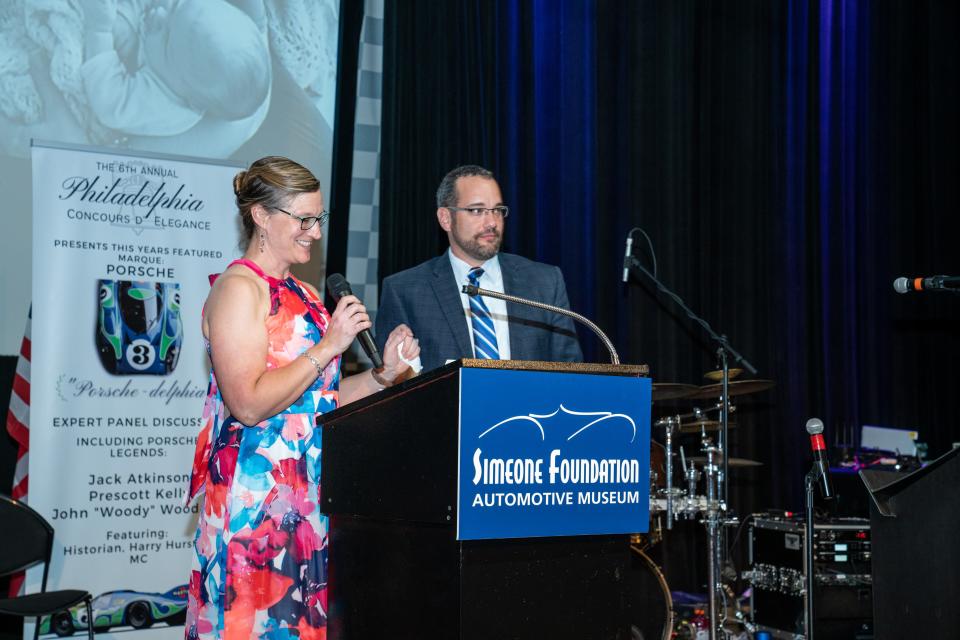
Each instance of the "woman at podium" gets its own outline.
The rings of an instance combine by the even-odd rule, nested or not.
[[[353,295],[343,295],[331,315],[324,307],[316,289],[291,275],[290,266],[307,262],[327,217],[318,181],[304,166],[283,157],[264,157],[236,175],[233,185],[247,246],[244,254],[215,279],[203,310],[202,329],[212,367],[203,428],[197,444],[190,490],[190,500],[203,493],[190,578],[186,638],[250,638],[296,630],[300,638],[324,637],[327,614],[327,518],[318,512],[321,431],[315,424],[316,416],[387,387],[408,371],[407,361],[419,356],[419,347],[408,327],[399,325],[387,339],[382,366],[341,380],[340,357],[360,332],[372,326],[364,305]]]

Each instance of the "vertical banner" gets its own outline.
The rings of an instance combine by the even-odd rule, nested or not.
[[[239,252],[240,227],[231,184],[238,166],[170,156],[139,156],[82,147],[34,145],[32,152],[33,184],[33,344],[30,446],[30,504],[48,519],[56,531],[49,588],[83,588],[94,594],[94,619],[98,630],[143,631],[138,637],[182,637],[196,508],[183,505],[209,372],[200,324],[201,308],[209,290],[208,275],[220,272]],[[85,629],[83,608],[43,621],[40,633],[65,635]],[[27,592],[37,592],[41,575],[34,571],[27,579]]]

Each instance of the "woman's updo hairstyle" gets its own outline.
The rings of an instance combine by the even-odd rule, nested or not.
[[[310,171],[298,163],[287,158],[278,156],[267,156],[253,162],[248,169],[241,171],[235,175],[233,185],[236,201],[244,232],[244,243],[248,245],[255,232],[256,225],[252,217],[252,208],[258,204],[267,209],[285,208],[290,199],[301,193],[312,193],[320,190],[320,183]]]

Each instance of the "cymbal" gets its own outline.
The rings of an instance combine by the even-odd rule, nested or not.
[[[714,370],[705,373],[703,377],[706,379],[716,382],[722,382],[723,370]],[[741,368],[729,368],[728,371],[729,379],[733,379],[740,375],[743,371]]]
[[[700,387],[693,385],[677,383],[653,383],[652,388],[652,400],[655,401],[690,397],[699,391]]]
[[[709,431],[720,430],[721,428],[721,423],[717,420],[700,420],[682,423],[679,429],[680,433],[699,433],[703,430]],[[732,422],[728,423],[728,428],[733,428],[737,425]]]
[[[771,380],[740,380],[729,382],[728,386],[729,396],[743,395],[766,390],[773,387],[775,383]],[[720,397],[722,390],[722,383],[700,386],[698,392],[691,396],[686,396],[695,399]]]
[[[729,457],[728,460],[728,467],[752,467],[761,466],[764,464],[758,461],[742,458]],[[707,462],[707,458],[703,456],[695,456],[691,457],[687,457],[685,460],[699,464],[704,464]]]

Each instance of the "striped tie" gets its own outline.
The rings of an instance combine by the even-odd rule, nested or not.
[[[487,306],[481,296],[468,296],[470,305],[475,357],[479,359],[500,359],[493,319]],[[471,285],[479,287],[479,279],[483,272],[483,268],[475,267],[468,274],[468,280]]]

